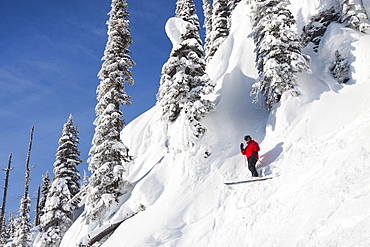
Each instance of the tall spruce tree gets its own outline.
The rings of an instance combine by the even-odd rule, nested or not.
[[[270,110],[274,104],[280,101],[282,94],[287,91],[294,96],[299,95],[299,91],[296,86],[296,74],[305,71],[309,72],[309,57],[301,53],[302,45],[300,36],[290,28],[295,24],[294,18],[287,6],[291,3],[287,0],[256,0],[252,6],[253,24],[253,31],[252,36],[256,45],[256,65],[259,75],[257,81],[253,86],[251,94],[255,94],[255,101],[258,101],[258,93],[260,92],[264,95],[266,108]]]
[[[228,36],[230,31],[229,22],[230,24],[229,18],[230,20],[230,12],[228,4],[228,0],[214,0],[213,3],[213,7],[212,12],[213,10],[212,19],[212,28],[210,33],[209,50],[207,58],[209,60],[212,58],[220,46]]]
[[[206,131],[205,127],[201,125],[199,121],[204,114],[209,112],[214,106],[211,101],[203,99],[202,96],[208,94],[213,91],[214,85],[205,72],[205,65],[204,52],[199,34],[200,27],[198,17],[195,13],[195,7],[192,0],[177,0],[176,17],[182,19],[185,24],[185,31],[180,34],[180,44],[172,49],[169,60],[163,65],[159,91],[157,97],[162,109],[164,119],[170,122],[175,122],[181,112],[185,113],[195,137],[199,137]]]
[[[205,38],[205,42],[204,46],[205,54],[206,59],[208,60],[209,54],[211,48],[210,45],[211,40],[212,22],[212,5],[210,0],[203,0],[203,6],[204,20]]]
[[[125,171],[123,164],[132,161],[128,148],[120,141],[120,132],[124,126],[123,115],[120,109],[121,105],[131,105],[130,98],[124,90],[124,82],[132,85],[134,81],[130,70],[135,64],[129,55],[130,51],[128,49],[132,42],[129,26],[129,14],[127,10],[128,6],[125,0],[113,0],[111,6],[110,17],[108,21],[108,39],[102,60],[104,60],[102,67],[98,75],[100,80],[100,84],[97,89],[97,95],[98,102],[95,109],[97,116],[94,122],[95,127],[95,133],[92,141],[93,145],[90,150],[89,169],[92,173],[90,180],[86,204],[86,220],[88,224],[90,221],[98,222],[109,213],[109,207],[118,202],[120,196],[126,193],[130,184],[124,180],[123,175]]]
[[[82,161],[79,157],[80,153],[78,149],[79,138],[78,133],[78,128],[73,125],[73,117],[70,115],[66,124],[64,124],[62,135],[58,142],[59,146],[57,150],[56,159],[54,163],[54,178],[48,191],[40,219],[41,231],[41,242],[43,246],[59,246],[60,243],[65,233],[72,224],[73,212],[77,205],[72,204],[72,207],[66,206],[68,201],[76,194],[78,193],[80,188],[79,184],[80,176],[77,167]]]
[[[79,138],[79,134],[78,127],[73,126],[73,117],[74,116],[70,115],[67,122],[64,126],[61,137],[58,142],[59,146],[57,150],[56,159],[53,165],[54,167],[54,180],[60,178],[65,179],[69,190],[71,195],[73,196],[79,192],[80,188],[79,181],[81,178],[78,169],[77,170],[78,165],[82,163],[81,159],[79,157],[81,152],[78,150]]]

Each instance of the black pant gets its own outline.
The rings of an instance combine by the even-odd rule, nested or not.
[[[257,177],[259,176],[255,166],[258,160],[256,158],[250,157],[248,159],[248,168],[251,172],[253,177]]]

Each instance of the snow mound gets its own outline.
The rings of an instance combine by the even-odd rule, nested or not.
[[[173,47],[176,48],[180,43],[180,35],[185,33],[186,31],[186,26],[190,24],[189,23],[180,18],[174,17],[171,18],[170,17],[166,23],[165,28],[168,37],[172,43]]]

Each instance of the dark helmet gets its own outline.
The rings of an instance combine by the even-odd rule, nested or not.
[[[250,140],[252,140],[251,136],[248,135],[244,137],[244,139],[245,141]]]

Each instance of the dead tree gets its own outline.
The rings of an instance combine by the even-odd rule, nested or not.
[[[9,156],[8,167],[5,169],[1,169],[4,170],[6,172],[5,183],[4,187],[2,188],[4,189],[2,205],[1,209],[0,220],[0,234],[2,233],[3,229],[4,226],[5,228],[5,210],[7,194],[9,179],[9,175],[10,171],[14,168],[10,168],[11,164],[12,157],[12,153],[11,152]]]
[[[29,246],[29,242],[28,242],[31,232],[30,230],[31,226],[29,221],[30,203],[31,201],[29,195],[30,170],[32,169],[29,165],[32,145],[33,137],[34,127],[32,127],[30,136],[30,140],[25,167],[26,172],[25,173],[25,189],[23,198],[21,200],[20,207],[20,211],[18,224],[18,228],[15,233],[15,236],[13,242],[16,246]]]
[[[40,202],[40,195],[41,193],[40,186],[38,186],[37,198],[36,207],[36,211],[35,224],[33,225],[38,226],[40,223],[40,204],[39,206]]]

